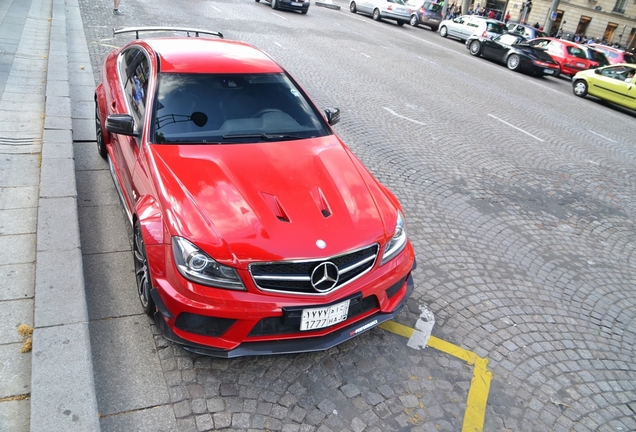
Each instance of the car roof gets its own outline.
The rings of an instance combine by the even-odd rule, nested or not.
[[[152,38],[135,41],[138,42],[143,41],[156,53],[160,60],[160,68],[162,72],[171,73],[279,73],[283,71],[281,67],[265,53],[250,45],[242,42],[222,39],[214,39],[202,37],[168,37],[166,38]]]

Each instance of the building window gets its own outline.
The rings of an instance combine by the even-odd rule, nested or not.
[[[612,11],[615,12],[620,13],[624,13],[627,1],[628,0],[616,0],[616,1],[615,5]]]

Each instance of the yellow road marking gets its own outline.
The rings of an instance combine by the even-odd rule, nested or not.
[[[482,432],[483,430],[486,408],[492,376],[491,372],[487,368],[488,360],[480,357],[474,353],[430,335],[427,345],[431,347],[465,361],[470,365],[474,365],[473,372],[473,376],[468,394],[466,407],[462,429],[462,432]],[[392,321],[387,321],[379,325],[383,329],[407,338],[412,336],[414,329]]]

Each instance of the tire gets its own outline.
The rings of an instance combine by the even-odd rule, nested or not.
[[[520,66],[520,61],[521,63],[520,57],[516,54],[511,54],[507,59],[506,64],[509,69],[513,71],[518,71]]]
[[[259,0],[255,0],[256,3],[259,3],[261,1]]]
[[[377,21],[381,20],[381,17],[379,9],[375,8],[377,9],[374,9],[372,17],[375,21]]]
[[[273,10],[277,10],[278,8],[278,4],[277,0],[272,0],[271,3],[271,7]]]
[[[397,21],[397,26],[401,27],[402,26],[405,24],[403,21]]]
[[[573,85],[573,93],[577,96],[581,97],[585,97],[588,93],[588,87],[587,83],[583,80],[578,79],[580,80],[575,81]]]
[[[356,3],[352,1],[350,4],[349,9],[351,13],[355,13],[357,12],[357,8]]]
[[[99,154],[103,159],[107,159],[107,151],[104,139],[100,116],[97,101],[95,101],[95,117],[96,137],[97,149]]]
[[[419,22],[416,14],[412,14],[410,18],[409,24],[412,26],[417,26]]]
[[[435,26],[431,26],[430,28],[433,32],[437,32],[439,28],[440,27]]]
[[[156,308],[155,304],[150,292],[152,287],[152,285],[145,246],[140,226],[137,220],[134,225],[133,251],[135,276],[137,288],[137,292],[144,311],[147,315],[152,316],[154,315]]]
[[[469,51],[471,55],[476,56],[480,56],[481,52],[482,49],[481,44],[478,40],[475,40],[470,43],[469,47]]]
[[[446,26],[441,26],[439,30],[441,36],[445,38],[447,37],[448,33]]]

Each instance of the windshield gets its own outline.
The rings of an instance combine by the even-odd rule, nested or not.
[[[330,133],[323,120],[303,94],[284,73],[270,74],[184,74],[164,73],[159,76],[152,130],[155,143],[239,143],[296,139],[324,136]]]
[[[443,7],[441,4],[435,3],[430,3],[428,2],[424,4],[424,9],[428,11],[436,12],[437,13],[441,13],[443,9]]]

